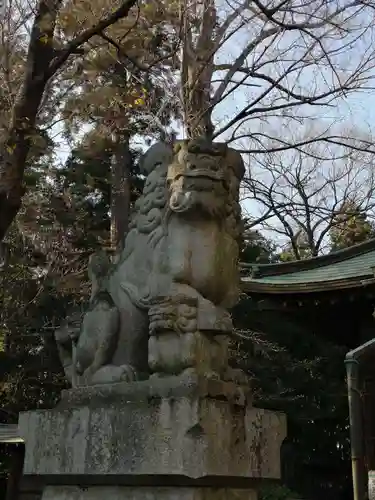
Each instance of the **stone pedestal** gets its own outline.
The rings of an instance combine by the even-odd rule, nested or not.
[[[55,410],[26,412],[20,415],[19,428],[26,445],[24,475],[39,475],[45,485],[43,500],[93,500],[105,498],[113,500],[137,499],[162,500],[182,499],[191,500],[256,500],[256,485],[260,478],[275,479],[280,478],[280,447],[286,434],[285,419],[283,415],[252,407],[247,394],[234,384],[195,377],[186,378],[168,377],[169,378],[76,389],[63,393],[60,405]]]

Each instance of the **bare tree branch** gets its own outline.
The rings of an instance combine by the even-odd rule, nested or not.
[[[266,217],[259,217],[259,227],[283,236],[285,244],[291,248],[296,259],[300,259],[304,256],[315,256],[322,252],[328,243],[327,238],[338,224],[342,225],[353,217],[353,207],[354,205],[356,218],[362,215],[375,220],[375,180],[373,162],[373,153],[358,152],[349,148],[339,158],[321,160],[322,154],[318,151],[324,147],[322,143],[310,143],[310,149],[315,149],[315,154],[294,150],[286,154],[268,152],[263,159],[258,159],[257,164],[251,168],[245,182],[249,195]]]

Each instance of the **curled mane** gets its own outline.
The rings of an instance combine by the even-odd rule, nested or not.
[[[125,241],[124,251],[121,257],[121,261],[126,260],[139,244],[138,238],[141,235],[147,236],[146,244],[154,247],[163,235],[162,223],[167,205],[168,195],[166,180],[168,166],[172,159],[173,154],[172,149],[165,144],[158,143],[151,147],[143,158],[141,165],[143,173],[147,175],[142,194],[138,199],[135,204],[134,212],[129,225],[129,232]]]
[[[136,213],[134,219],[131,224],[141,233],[150,234],[154,232],[161,224],[163,215],[167,202],[167,190],[166,183],[167,165],[162,164],[157,166],[149,175],[147,178],[142,195],[136,202]]]

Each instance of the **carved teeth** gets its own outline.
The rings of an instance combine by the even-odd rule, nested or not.
[[[190,200],[192,195],[191,191],[187,191],[183,193],[179,192],[180,193],[173,193],[170,199],[170,207],[173,211],[178,213],[186,211],[189,208],[190,204]]]
[[[217,172],[213,172],[205,170],[194,170],[196,171],[183,172],[185,173],[181,174],[182,176],[190,178],[198,178],[207,179],[215,181],[218,181],[223,179],[223,175]]]

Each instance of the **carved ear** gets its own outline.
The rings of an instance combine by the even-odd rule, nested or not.
[[[243,160],[241,154],[236,150],[232,148],[228,148],[226,156],[226,163],[231,166],[236,176],[241,181],[245,173],[245,168]]]
[[[163,164],[167,165],[172,162],[173,158],[173,151],[171,147],[167,144],[163,142],[158,142],[149,148],[143,156],[140,161],[140,168],[143,175],[147,176],[154,170],[157,165]]]
[[[88,273],[90,279],[95,278],[99,278],[105,276],[109,271],[111,266],[111,262],[108,256],[104,250],[100,250],[92,255],[90,255],[88,265]]]

